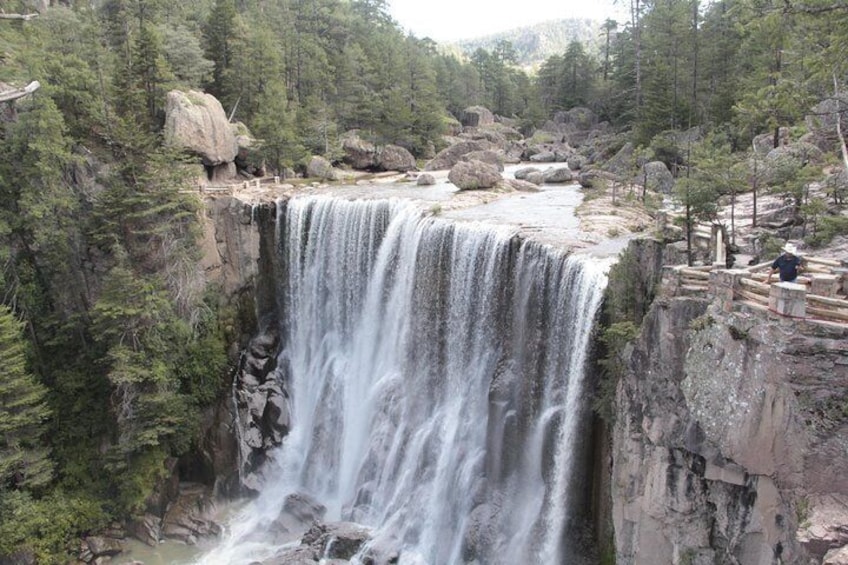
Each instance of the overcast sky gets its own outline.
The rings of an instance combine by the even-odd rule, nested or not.
[[[609,16],[621,22],[625,21],[624,0],[619,0],[616,6],[612,0],[399,0],[389,0],[391,15],[405,30],[420,38],[429,37],[437,41],[451,41],[474,38],[549,20],[568,18],[590,18],[602,21]]]

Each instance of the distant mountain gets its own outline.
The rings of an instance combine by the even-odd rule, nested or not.
[[[601,30],[601,22],[588,19],[559,19],[473,39],[463,40],[446,45],[447,50],[469,56],[480,47],[491,52],[499,40],[506,40],[511,42],[516,52],[519,66],[526,68],[535,68],[552,55],[565,53],[569,43],[574,40],[582,42],[586,51],[592,53],[598,51],[603,40]]]

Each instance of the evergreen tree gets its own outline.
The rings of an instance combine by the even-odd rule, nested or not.
[[[0,361],[3,367],[3,378],[0,382],[0,493],[7,488],[21,488],[36,489],[45,487],[52,479],[53,465],[43,439],[50,411],[45,401],[46,389],[26,370],[25,345],[22,333],[22,326],[7,307],[0,305]]]

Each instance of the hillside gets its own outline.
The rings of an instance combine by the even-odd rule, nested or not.
[[[578,40],[583,44],[588,53],[598,53],[602,39],[600,22],[589,19],[573,19],[569,18],[550,21],[472,39],[463,40],[447,45],[448,49],[470,56],[478,47],[488,51],[493,51],[498,42],[504,40],[509,41],[515,49],[518,63],[522,68],[535,68],[552,55],[564,53],[571,41]]]

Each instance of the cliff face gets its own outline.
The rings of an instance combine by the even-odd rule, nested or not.
[[[629,354],[628,369],[617,388],[617,417],[613,434],[612,502],[618,564],[711,563],[767,564],[776,563],[844,563],[835,555],[848,541],[848,389],[848,343],[845,332],[816,330],[794,321],[743,312],[723,313],[700,298],[656,299]]]

